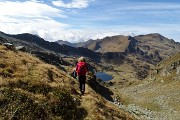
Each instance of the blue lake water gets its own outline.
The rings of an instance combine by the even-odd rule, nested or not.
[[[114,78],[110,75],[106,73],[102,72],[98,72],[94,75],[96,75],[96,77],[104,81],[108,81],[113,79]]]

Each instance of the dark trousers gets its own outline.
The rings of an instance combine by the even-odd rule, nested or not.
[[[79,83],[79,87],[82,94],[84,94],[85,88],[85,84],[86,76],[84,75],[80,76],[78,76]]]

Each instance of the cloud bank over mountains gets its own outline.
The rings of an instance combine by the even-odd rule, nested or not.
[[[176,16],[180,14],[180,4],[152,3],[140,3],[112,1],[108,0],[104,1],[94,0],[52,0],[54,1],[46,0],[21,0],[17,1],[11,0],[3,1],[5,0],[0,0],[0,31],[11,34],[29,33],[36,34],[48,41],[65,40],[70,42],[74,42],[85,41],[91,39],[99,39],[103,38],[107,36],[120,35],[133,35],[153,33],[159,33],[167,37],[172,38],[180,42],[180,38],[179,31],[180,23],[177,22],[180,18]],[[168,23],[165,21],[159,21],[166,17],[170,23]],[[152,16],[157,18],[151,19]],[[147,18],[143,19],[147,14]],[[137,19],[137,17],[141,17]]]

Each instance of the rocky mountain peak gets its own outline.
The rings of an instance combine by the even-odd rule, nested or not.
[[[67,41],[62,40],[59,40],[55,42],[61,45],[66,45],[70,46],[75,47],[73,44]]]

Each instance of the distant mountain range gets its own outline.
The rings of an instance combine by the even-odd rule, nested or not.
[[[81,55],[89,57],[95,59],[95,58],[99,58],[105,55],[115,53],[113,54],[122,53],[126,53],[124,54],[133,53],[137,53],[149,59],[149,58],[158,59],[167,57],[175,53],[180,52],[180,43],[176,42],[161,35],[156,33],[155,34],[141,35],[133,37],[120,35],[109,37],[105,37],[104,39],[90,40],[85,42],[75,43],[71,43],[66,41],[60,40],[59,40],[55,42],[50,42],[46,41],[38,36],[27,33],[15,35],[11,35],[0,32],[0,43],[10,42],[16,45],[22,45],[26,46],[29,51],[41,51],[52,52],[67,55],[81,56]]]
[[[28,33],[20,34],[16,35],[12,35],[6,34],[2,32],[0,32],[0,43],[3,43],[8,42],[14,44],[15,46],[22,45],[20,46],[25,46],[28,52],[32,52],[36,51],[47,52],[58,54],[62,56],[83,56],[91,58],[95,60],[101,59],[99,53],[96,53],[86,48],[81,47],[77,48],[71,47],[72,46],[62,45],[57,44],[59,43],[46,41],[44,39],[39,37],[40,36],[30,34]]]
[[[72,43],[67,41],[59,40],[58,41],[54,41],[57,43],[61,45],[66,45],[74,47],[84,47],[94,41],[95,40],[89,40],[85,42]]]
[[[61,45],[66,45],[70,46],[75,47],[75,42],[74,44],[67,41],[59,40],[58,41],[54,41],[57,43]]]
[[[135,37],[119,35],[110,37],[106,37],[102,39],[92,40],[86,41],[88,42],[72,43],[64,41],[56,41],[57,43],[62,45],[64,44],[76,47],[82,47],[87,48],[95,52],[98,52],[102,54],[103,57],[108,56],[107,54],[111,55],[112,56],[120,56],[116,54],[118,53],[135,53],[140,55],[149,60],[150,59],[152,63],[157,63],[162,59],[171,55],[175,53],[180,52],[180,43],[173,41],[175,40],[169,39],[157,33],[153,33],[155,34],[142,35],[136,36]],[[115,54],[116,55],[113,55],[111,54]]]
[[[90,40],[85,42],[77,43],[72,43],[60,40],[56,42],[52,42],[46,41],[38,36],[27,33],[15,35],[11,35],[0,32],[0,43],[3,43],[7,42],[12,43],[16,46],[20,45],[26,47],[27,51],[35,54],[49,63],[53,62],[59,63],[58,56],[64,57],[63,56],[75,57],[84,56],[89,58],[94,61],[105,64],[107,63],[121,65],[119,64],[127,63],[134,67],[136,73],[140,78],[137,79],[144,79],[148,74],[149,68],[147,64],[155,65],[163,59],[173,54],[180,52],[180,43],[176,42],[161,35],[157,33],[152,34],[135,36],[135,37],[119,35],[96,40]],[[60,62],[65,63],[65,60]],[[51,56],[54,54],[54,57]],[[47,58],[48,55],[48,60]]]
[[[101,62],[110,63],[118,65],[116,69],[126,69],[119,66],[120,64],[124,65],[128,64],[134,68],[130,71],[136,74],[136,78],[141,79],[142,79],[146,78],[149,74],[150,66],[153,66],[160,62],[163,59],[180,52],[180,43],[173,41],[175,40],[169,39],[157,33],[153,33],[155,34],[140,35],[135,37],[119,35],[110,37],[106,37],[102,39],[92,40],[82,43],[83,42],[79,43],[72,44],[74,43],[67,43],[70,45],[76,47],[78,45],[82,47],[87,48],[97,53],[100,53],[101,57]],[[59,41],[58,43],[62,44],[66,44],[66,42]]]

